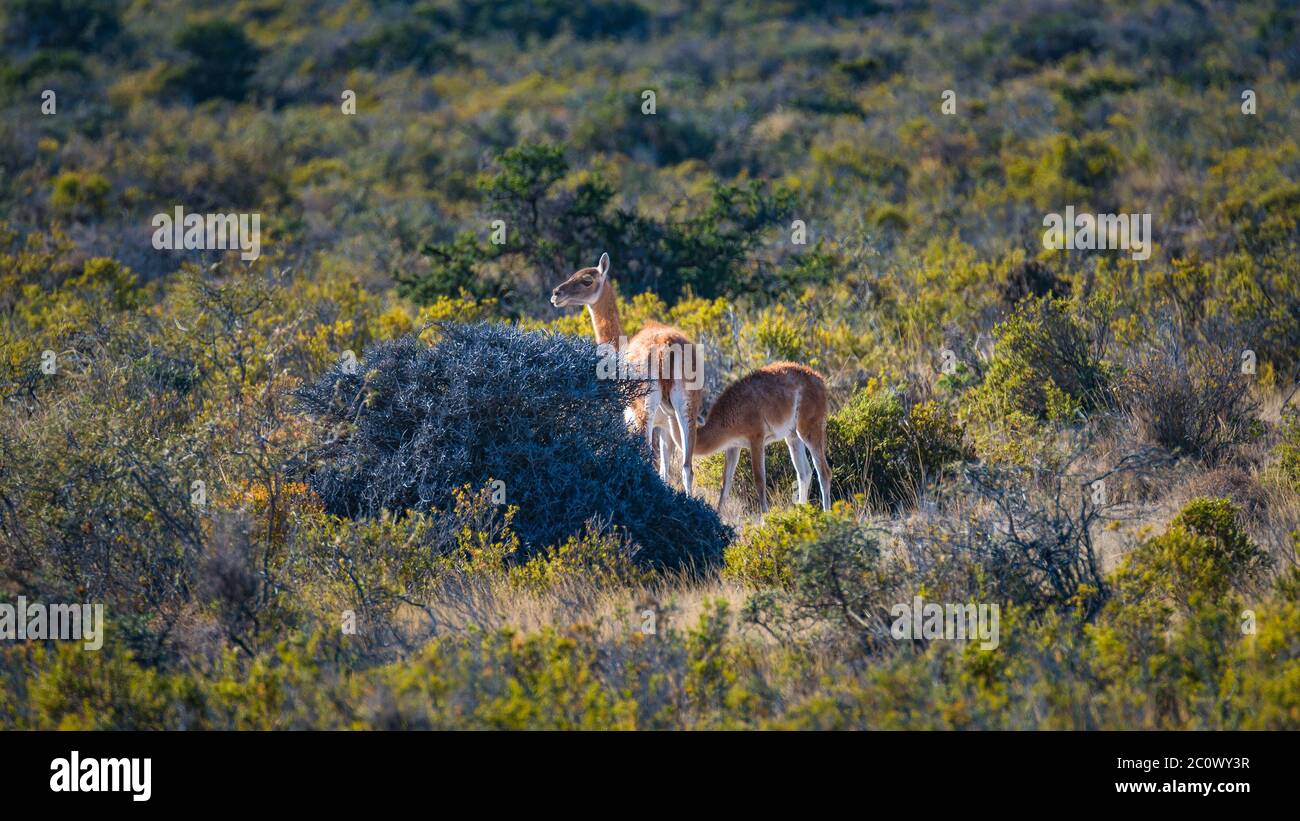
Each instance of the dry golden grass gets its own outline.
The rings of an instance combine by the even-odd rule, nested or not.
[[[655,630],[684,629],[696,624],[711,602],[725,600],[731,613],[739,612],[749,593],[743,586],[712,576],[680,575],[665,578],[648,585],[596,587],[579,578],[562,582],[542,592],[524,591],[504,581],[464,579],[448,583],[425,607],[405,606],[398,617],[411,635],[456,633],[471,628],[487,630],[509,629],[529,634],[546,628],[567,629],[579,626],[594,631],[598,637],[612,638],[643,630],[644,612],[653,609]]]

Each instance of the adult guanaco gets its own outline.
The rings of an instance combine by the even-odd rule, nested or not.
[[[550,302],[557,307],[585,305],[590,315],[598,345],[612,345],[622,358],[650,381],[647,390],[635,398],[625,413],[629,426],[645,435],[648,449],[654,453],[654,431],[659,430],[660,477],[667,481],[669,436],[682,456],[681,471],[683,487],[689,495],[693,485],[693,455],[695,448],[697,419],[703,400],[701,363],[696,347],[686,335],[676,328],[650,321],[628,341],[625,337],[612,282],[609,277],[610,257],[603,252],[597,266],[578,270],[553,289]]]
[[[731,486],[741,449],[748,448],[760,510],[766,514],[767,502],[764,447],[770,442],[785,440],[797,475],[796,501],[801,504],[808,502],[813,466],[817,473],[823,509],[829,509],[831,472],[825,454],[825,432],[828,409],[828,394],[823,378],[812,369],[795,363],[777,362],[760,368],[729,386],[720,394],[697,431],[694,455],[700,457],[726,449],[725,472],[718,502],[720,511]],[[812,468],[804,449],[812,453]]]

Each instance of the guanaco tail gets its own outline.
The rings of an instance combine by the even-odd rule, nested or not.
[[[724,449],[726,454],[724,478],[718,502],[720,510],[730,489],[741,448],[748,448],[760,509],[764,514],[768,507],[767,500],[764,447],[770,442],[785,440],[797,474],[796,501],[801,504],[808,502],[813,468],[817,473],[823,509],[829,509],[831,472],[825,454],[825,431],[828,412],[828,394],[823,378],[809,367],[789,362],[777,362],[760,368],[729,386],[720,394],[697,431],[694,453],[698,458]],[[805,449],[813,455],[811,467]]]

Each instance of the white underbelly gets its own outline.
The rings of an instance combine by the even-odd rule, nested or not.
[[[790,424],[777,428],[769,428],[765,435],[764,446],[780,441],[784,441],[794,430],[794,425],[792,421]],[[746,437],[733,437],[717,448],[720,452],[734,448],[748,449],[751,441]]]
[[[783,441],[795,431],[796,423],[796,412],[792,412],[789,417],[778,425],[769,427],[765,439],[765,445],[777,441]]]

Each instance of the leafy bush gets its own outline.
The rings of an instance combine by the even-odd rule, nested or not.
[[[1135,73],[1110,66],[1090,67],[1078,76],[1072,76],[1058,84],[1057,91],[1070,106],[1082,107],[1107,94],[1121,94],[1137,88],[1140,84]]]
[[[1191,500],[1174,519],[1165,533],[1146,541],[1126,557],[1123,568],[1117,575],[1116,596],[1149,606],[1164,603],[1177,607],[1181,612],[1190,613],[1205,605],[1217,605],[1231,592],[1246,592],[1261,581],[1268,564],[1267,555],[1248,538],[1238,520],[1239,511],[1227,500],[1201,497]]]
[[[882,567],[879,536],[857,522],[845,505],[826,513],[818,511],[813,517],[803,516],[802,533],[779,533],[776,545],[780,587],[758,593],[747,600],[743,616],[749,622],[757,625],[785,643],[825,625],[830,628],[832,636],[847,636],[852,641],[869,649],[887,639],[888,607],[902,598],[896,588],[902,577],[889,577]]]
[[[602,527],[595,521],[589,521],[584,531],[571,537],[545,554],[509,569],[509,582],[519,588],[536,592],[556,589],[568,585],[588,585],[600,590],[649,582],[647,571],[636,564],[637,546],[616,532]]]
[[[1030,259],[1017,264],[1010,272],[1003,293],[1003,300],[1007,307],[1012,310],[1026,298],[1059,297],[1065,296],[1068,291],[1066,284],[1046,265],[1040,261]]]
[[[807,340],[808,336],[807,329],[787,312],[784,305],[779,304],[762,312],[754,321],[751,332],[756,346],[769,361],[780,360],[800,362],[808,360]]]
[[[62,213],[75,216],[88,215],[102,215],[106,207],[111,185],[105,177],[96,173],[75,172],[69,171],[61,174],[55,179],[51,196],[51,206]]]
[[[1091,52],[1099,47],[1103,39],[1098,24],[1089,18],[1083,17],[1069,3],[1062,6],[1043,4],[1035,4],[1014,26],[1010,35],[1010,51],[1030,66],[1059,61],[1066,56],[1079,52]]]
[[[945,407],[935,402],[920,403],[906,410],[898,393],[873,380],[869,385],[859,390],[842,409],[827,421],[828,450],[833,476],[832,486],[843,492],[865,492],[872,501],[883,506],[895,506],[915,499],[927,482],[940,476],[946,467],[963,458],[963,428]]]
[[[411,19],[383,24],[345,49],[345,59],[348,66],[384,69],[393,69],[410,65],[424,71],[440,68],[464,59],[457,50],[453,39],[429,21],[417,19]]]
[[[1196,498],[1189,502],[1163,533],[1140,544],[1113,575],[1114,594],[1092,631],[1097,669],[1108,683],[1107,698],[1123,706],[1133,704],[1159,726],[1223,726],[1226,709],[1233,695],[1235,675],[1230,670],[1237,645],[1243,639],[1242,621],[1245,597],[1260,594],[1269,559],[1242,531],[1235,506],[1223,499]]]
[[[1300,725],[1300,687],[1295,686],[1300,677],[1300,644],[1295,640],[1300,634],[1300,569],[1292,567],[1277,577],[1272,597],[1266,600],[1270,606],[1258,608],[1257,633],[1253,641],[1241,641],[1235,649],[1231,682],[1240,686],[1231,693],[1233,715],[1241,717],[1243,727],[1249,729],[1293,729]]]
[[[584,340],[541,333],[523,333],[503,325],[441,325],[443,339],[431,347],[411,335],[374,346],[352,375],[337,365],[318,382],[296,391],[305,408],[331,430],[313,451],[309,482],[329,512],[348,517],[374,517],[386,510],[398,513],[447,507],[456,488],[504,481],[505,503],[519,508],[514,527],[523,541],[525,558],[580,533],[591,516],[599,515],[639,544],[638,560],[651,566],[706,565],[718,559],[730,533],[706,504],[669,489],[659,480],[643,454],[643,443],[626,430],[621,412],[635,383],[596,379],[596,347]]]
[[[1300,415],[1291,412],[1284,417],[1282,425],[1282,435],[1275,449],[1277,456],[1277,467],[1282,476],[1296,488],[1300,490]]]
[[[812,505],[802,505],[772,512],[759,523],[746,528],[738,540],[725,549],[723,575],[738,582],[757,587],[787,587],[792,581],[792,564],[794,551],[803,544],[814,542],[834,524],[852,518],[847,506],[838,502],[833,511],[825,512]]]
[[[642,99],[611,88],[605,97],[585,111],[572,136],[573,147],[583,152],[620,152],[629,144],[637,144],[642,152],[653,157],[660,164],[678,163],[707,157],[716,150],[719,139],[716,122],[692,110],[675,107],[657,111],[653,118],[649,118],[641,111]]]
[[[1111,132],[1086,132],[1080,137],[1062,133],[1033,140],[1005,158],[1008,196],[1026,201],[1043,210],[1061,209],[1063,203],[1086,203],[1103,201],[1108,198],[1111,185],[1118,179],[1126,157],[1115,147],[1116,137]]]
[[[517,289],[528,280],[515,274],[509,281],[476,282],[481,264],[504,259],[525,263],[534,275],[553,277],[589,264],[602,251],[609,251],[616,267],[615,279],[628,294],[648,290],[673,301],[689,288],[706,297],[743,291],[758,274],[745,266],[749,253],[758,245],[763,230],[789,213],[795,200],[789,190],[756,182],[712,185],[705,206],[683,220],[658,219],[615,206],[615,189],[596,173],[568,187],[562,182],[571,169],[561,146],[525,143],[500,153],[492,170],[479,178],[478,185],[489,213],[507,223],[506,242],[502,245],[482,243],[473,234],[461,233],[450,241],[430,243],[424,251],[431,259],[430,271],[398,277],[402,293],[423,302],[464,287],[477,295],[498,294]],[[546,278],[530,283],[535,290],[547,290],[555,283]]]
[[[1076,421],[1079,415],[1108,404],[1111,394],[1111,368],[1101,359],[1105,346],[1105,329],[1072,314],[1068,300],[1043,297],[1024,300],[1008,320],[996,326],[993,354],[982,383],[968,392],[962,408],[963,416],[992,430],[1026,432],[1042,421],[1061,423]],[[983,450],[991,438],[983,430],[976,443]]]

